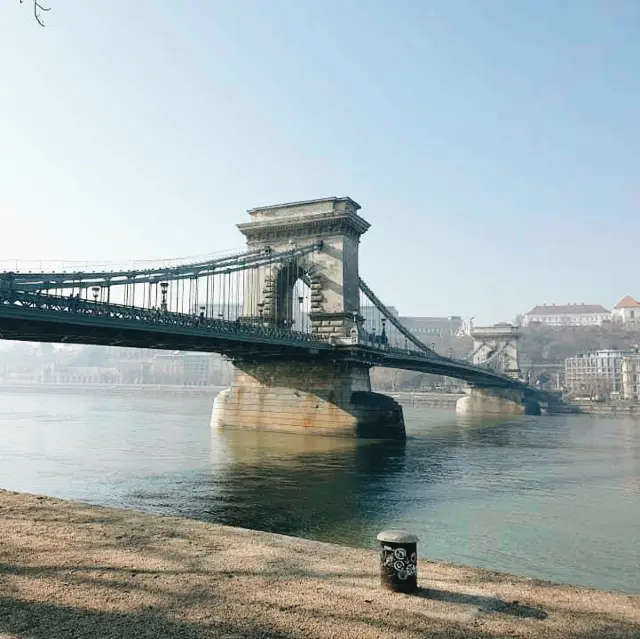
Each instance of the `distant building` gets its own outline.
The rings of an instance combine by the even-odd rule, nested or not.
[[[640,303],[630,296],[626,296],[617,303],[612,312],[612,320],[628,323],[640,321]]]
[[[623,351],[612,349],[605,349],[568,358],[565,361],[565,386],[573,395],[600,398],[610,397],[612,393],[620,393],[622,389],[622,361],[630,354]]]
[[[147,378],[150,383],[157,384],[197,386],[204,386],[210,384],[213,370],[215,356],[208,353],[174,351],[157,353],[153,359],[147,363]]]
[[[628,400],[637,401],[640,399],[640,353],[634,353],[626,356],[622,359],[621,366],[621,382],[622,388],[621,393],[621,397]]]
[[[154,357],[146,363],[144,377],[146,383],[157,384],[169,384],[182,385],[184,378],[184,362],[182,353],[178,351],[170,352],[162,351],[156,353]]]
[[[115,367],[93,366],[65,366],[53,370],[45,381],[60,384],[113,384],[118,383],[119,379],[118,371]]]
[[[189,352],[183,354],[183,361],[184,383],[187,385],[194,385],[203,386],[208,385],[211,381],[213,366],[213,357],[210,353]]]
[[[463,322],[462,317],[458,316],[440,317],[410,317],[400,316],[399,321],[412,333],[420,339],[431,336],[436,337],[451,337],[459,334],[463,327]]]
[[[583,304],[553,305],[544,305],[536,306],[524,316],[523,325],[526,326],[536,323],[558,328],[576,326],[598,326],[606,322],[611,320],[611,312],[602,306],[595,304]]]
[[[458,316],[440,317],[418,317],[402,316],[394,306],[387,306],[386,309],[392,316],[397,318],[410,332],[420,339],[425,339],[428,337],[445,337],[454,336],[460,334],[464,324],[462,317]],[[374,306],[366,304],[361,306],[360,313],[365,322],[370,322],[377,323],[381,316],[380,311]]]

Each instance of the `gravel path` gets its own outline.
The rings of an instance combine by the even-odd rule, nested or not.
[[[377,553],[189,520],[105,508],[0,490],[0,639],[198,638],[363,639],[375,638],[422,639],[510,637],[563,638],[640,637],[640,598],[560,585],[481,570],[422,561],[419,568],[421,590],[414,597],[389,593],[379,588]]]

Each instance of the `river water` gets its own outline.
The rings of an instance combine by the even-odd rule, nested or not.
[[[244,431],[211,432],[209,424],[213,395],[148,392],[4,390],[0,394],[0,487],[158,513],[181,515],[220,523],[357,546],[372,546],[380,529],[400,526],[420,535],[420,554],[428,558],[501,570],[539,578],[636,593],[640,590],[640,421],[626,417],[609,418],[571,415],[515,418],[510,420],[460,418],[451,412],[427,408],[404,408],[409,438],[405,444],[374,443],[337,438]]]

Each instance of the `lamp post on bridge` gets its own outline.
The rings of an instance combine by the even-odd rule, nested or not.
[[[165,281],[160,283],[161,293],[161,309],[163,312],[167,312],[167,300],[168,282]]]
[[[304,322],[303,307],[304,297],[301,295],[299,295],[298,298],[300,313],[300,330],[304,332]]]
[[[97,303],[101,288],[97,286],[93,286],[95,287],[92,287],[92,291],[95,304],[96,303]]]
[[[264,307],[265,303],[262,301],[257,304],[259,316],[259,321],[260,327],[264,325],[263,319]]]

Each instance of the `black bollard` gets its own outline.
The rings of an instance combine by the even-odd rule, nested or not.
[[[417,547],[418,537],[403,530],[387,530],[378,534],[377,540],[381,542],[381,556],[380,560],[381,572],[381,584],[383,588],[402,593],[413,593],[417,588]]]

